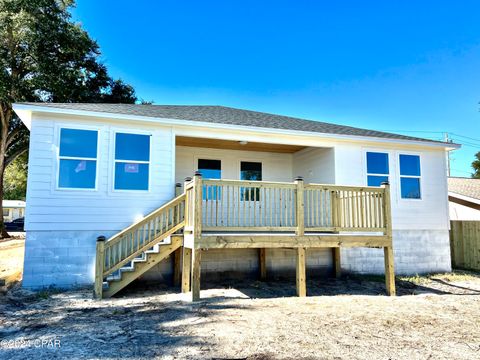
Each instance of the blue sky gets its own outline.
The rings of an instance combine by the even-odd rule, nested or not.
[[[439,139],[448,131],[455,142],[464,143],[463,149],[452,154],[452,176],[469,176],[474,153],[480,150],[480,2],[474,1],[210,1],[109,1],[79,0],[72,14],[100,45],[103,59],[113,77],[119,77],[134,86],[139,97],[160,104],[200,104],[223,105],[288,115],[378,130],[390,130],[416,136]]]

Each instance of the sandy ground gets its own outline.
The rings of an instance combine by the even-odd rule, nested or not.
[[[189,303],[187,294],[177,294],[177,289],[161,286],[133,286],[119,298],[99,301],[92,300],[90,289],[51,294],[47,293],[33,294],[23,290],[13,289],[0,299],[0,358],[11,359],[97,358],[236,359],[280,359],[298,358],[327,359],[480,359],[480,274],[471,274],[466,276],[436,276],[432,278],[416,278],[397,281],[398,297],[385,297],[383,284],[374,278],[317,279],[308,281],[309,296],[305,298],[294,297],[295,289],[294,281],[286,279],[271,280],[267,282],[249,281],[205,284],[200,303]]]
[[[11,239],[0,240],[0,289],[4,286],[8,287],[13,283],[21,280],[22,278],[24,251],[24,246],[25,242],[24,233],[14,233]]]

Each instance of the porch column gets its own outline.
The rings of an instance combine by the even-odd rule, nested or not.
[[[306,297],[306,273],[305,252],[305,248],[297,248],[296,250],[297,254],[296,259],[296,282],[297,296],[302,297]]]
[[[395,281],[394,266],[394,258],[393,249],[390,245],[390,247],[384,247],[384,251],[385,273],[385,277],[386,289],[387,295],[392,296],[396,295]]]
[[[259,251],[258,255],[259,257],[259,270],[260,280],[265,281],[267,276],[266,265],[266,249],[264,248],[260,248]]]
[[[341,251],[340,247],[334,247],[332,249],[333,265],[335,278],[339,279],[340,277],[341,279]]]
[[[200,298],[200,276],[201,268],[200,264],[201,260],[201,249],[193,249],[192,252],[192,271],[191,275],[192,287],[192,301],[198,301]]]
[[[182,269],[182,283],[181,287],[182,293],[186,293],[190,291],[190,287],[191,265],[191,260],[192,250],[189,248],[183,247]]]

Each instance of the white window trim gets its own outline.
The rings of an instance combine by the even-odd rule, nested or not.
[[[91,192],[98,192],[99,166],[100,162],[101,132],[101,127],[90,126],[81,124],[57,124],[55,131],[55,137],[54,141],[55,147],[54,149],[55,153],[55,164],[56,168],[54,173],[55,177],[53,181],[54,187],[52,188],[56,191],[68,191]],[[60,149],[61,131],[62,129],[81,130],[97,131],[97,151],[96,158],[76,157],[60,156]],[[60,166],[60,160],[92,160],[96,161],[95,182],[95,188],[83,188],[61,187],[59,186]]]
[[[153,132],[149,131],[141,130],[136,130],[121,128],[113,128],[110,133],[111,135],[111,159],[110,164],[112,164],[111,169],[111,182],[110,189],[111,193],[141,193],[146,194],[151,192],[152,166],[153,142],[152,140],[153,136]],[[138,161],[118,159],[115,158],[116,146],[116,133],[120,133],[136,135],[145,135],[149,136],[149,161]],[[148,190],[126,189],[115,189],[115,171],[117,162],[125,163],[148,164]]]
[[[387,180],[391,185],[391,174],[392,176],[391,165],[392,167],[391,161],[390,152],[385,150],[377,149],[364,149],[364,159],[365,163],[364,168],[364,172],[365,176],[364,177],[365,185],[368,186],[368,176],[386,176],[388,180]],[[387,155],[388,163],[388,172],[387,174],[377,173],[369,173],[368,170],[368,163],[367,154],[369,153],[378,153],[385,154]]]
[[[424,196],[423,195],[424,191],[423,180],[423,176],[424,172],[422,167],[423,165],[422,156],[419,152],[401,151],[397,151],[397,155],[398,165],[397,169],[398,185],[398,198],[402,201],[408,201],[406,202],[413,201],[420,202],[424,200]],[[409,155],[418,156],[420,164],[420,176],[408,175],[401,175],[401,171],[400,156],[403,155]],[[418,178],[420,187],[420,198],[402,198],[401,179],[403,178]]]

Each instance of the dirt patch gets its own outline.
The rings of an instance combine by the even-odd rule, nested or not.
[[[176,289],[160,286],[140,285],[132,287],[119,298],[97,301],[91,299],[91,291],[83,290],[51,294],[47,293],[36,294],[16,289],[0,299],[0,333],[2,357],[10,359],[38,358],[43,359],[71,357],[82,358],[261,359],[299,358],[346,359],[479,359],[480,353],[480,276],[474,274],[460,282],[438,282],[427,278],[420,286],[410,281],[398,279],[398,297],[383,297],[384,285],[375,278],[357,278],[310,280],[308,284],[309,296],[305,298],[294,297],[295,283],[286,279],[264,282],[253,281],[205,284],[206,290],[201,291],[202,301],[193,304],[188,301],[188,294],[178,294]],[[224,288],[233,284],[236,288]]]
[[[0,289],[5,290],[17,282],[21,281],[23,272],[23,264],[25,240],[23,236],[16,236],[12,238],[0,241]]]

